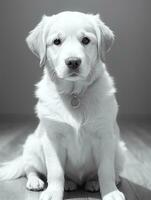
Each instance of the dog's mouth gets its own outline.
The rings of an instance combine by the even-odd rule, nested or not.
[[[72,72],[65,75],[67,76],[64,77],[66,80],[75,81],[85,78],[78,72]]]
[[[72,72],[71,74],[70,72],[68,76],[70,77],[74,77],[79,76],[79,73],[75,72]]]

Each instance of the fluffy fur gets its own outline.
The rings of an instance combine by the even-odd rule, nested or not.
[[[15,160],[4,164],[0,169],[0,179],[10,179],[17,178],[21,176],[27,176],[28,181],[26,187],[31,190],[40,190],[44,189],[44,182],[37,174],[43,174],[47,177],[48,187],[41,195],[40,200],[62,200],[64,188],[68,190],[72,190],[76,189],[76,185],[85,185],[85,189],[91,191],[96,191],[100,188],[103,200],[125,200],[124,195],[116,188],[116,182],[118,182],[119,174],[122,168],[124,160],[122,142],[120,141],[119,130],[116,120],[118,110],[118,106],[115,97],[115,88],[114,83],[105,66],[105,54],[111,48],[114,38],[114,34],[100,19],[98,15],[93,15],[76,12],[63,12],[50,17],[44,16],[39,24],[32,30],[27,38],[27,43],[32,52],[40,58],[40,64],[44,69],[42,79],[36,86],[36,95],[38,102],[35,109],[39,120],[39,124],[35,132],[28,137],[24,145],[22,155]],[[66,58],[79,58],[81,61],[80,68],[76,75],[72,76],[65,62]],[[80,103],[76,109],[71,104],[74,94]],[[89,44],[82,44],[82,38],[86,37],[90,40]],[[55,39],[59,39],[62,43],[58,45],[53,44]]]

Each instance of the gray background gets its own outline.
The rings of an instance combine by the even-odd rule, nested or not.
[[[111,52],[109,54],[107,60],[108,68],[110,72],[114,77],[118,92],[117,96],[120,107],[120,113],[124,115],[134,115],[147,116],[151,115],[151,77],[151,46],[150,48],[151,41],[151,0],[59,0],[33,0],[29,1],[21,0],[14,0],[12,1],[6,0],[1,2],[0,11],[0,95],[0,114],[33,114],[36,101],[34,97],[34,84],[39,80],[42,73],[41,69],[39,67],[39,61],[28,49],[25,42],[25,39],[28,33],[39,21],[43,14],[51,15],[64,10],[75,10],[93,13],[99,13],[108,26],[115,32],[116,40]]]

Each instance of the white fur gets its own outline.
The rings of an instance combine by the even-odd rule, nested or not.
[[[64,176],[80,185],[86,182],[94,181],[97,188],[92,188],[94,184],[85,185],[90,190],[98,190],[97,179],[101,187],[101,192],[104,200],[125,200],[124,196],[117,189],[115,183],[123,164],[123,158],[118,126],[116,122],[118,107],[115,97],[115,89],[113,80],[107,71],[104,61],[105,53],[110,49],[114,39],[112,31],[100,20],[98,16],[76,12],[63,12],[50,17],[44,16],[42,20],[34,30],[28,35],[27,42],[29,47],[40,59],[40,65],[44,67],[44,72],[41,80],[36,86],[36,95],[38,102],[35,109],[40,121],[38,126],[34,133],[27,138],[21,158],[21,162],[14,163],[10,162],[14,167],[8,168],[7,166],[0,169],[0,178],[4,179],[11,178],[16,178],[26,174],[28,179],[27,188],[36,189],[41,189],[44,187],[42,182],[37,178],[37,171],[47,176],[48,187],[41,195],[40,200],[47,200],[52,199],[61,200],[63,196],[64,184]],[[77,57],[81,59],[80,71],[77,77],[70,77],[64,60],[70,57]],[[80,107],[74,108],[71,104],[72,94],[77,94],[80,101]],[[90,37],[90,42],[87,46],[81,45],[81,38],[85,36]],[[58,37],[62,37],[62,45],[58,46],[53,44],[53,40]],[[15,167],[19,169],[18,173],[14,172]]]

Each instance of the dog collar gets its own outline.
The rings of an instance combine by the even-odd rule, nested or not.
[[[71,106],[76,109],[77,108],[81,107],[80,106],[80,99],[78,95],[76,94],[72,94],[71,97]]]

